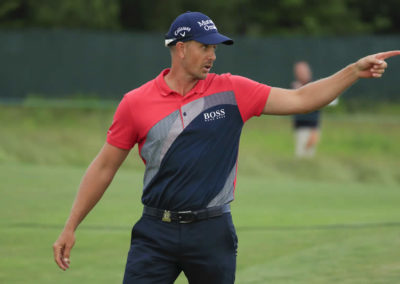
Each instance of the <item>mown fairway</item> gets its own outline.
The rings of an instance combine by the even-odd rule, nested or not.
[[[292,157],[292,140],[290,122],[287,118],[266,117],[251,120],[244,130],[240,152],[236,199],[232,204],[239,240],[237,283],[400,283],[400,117],[396,115],[387,116],[381,114],[356,116],[331,114],[324,117],[323,137],[317,158],[311,161],[298,161]],[[73,250],[71,269],[64,273],[53,262],[51,245],[57,237],[69,212],[78,185],[86,166],[104,142],[104,134],[112,116],[112,111],[16,108],[2,107],[0,111],[0,197],[0,283],[121,283],[130,235],[130,227],[140,215],[141,209],[140,199],[143,167],[138,160],[136,149],[118,174],[103,199],[78,229],[77,242]],[[187,283],[181,276],[177,283]]]

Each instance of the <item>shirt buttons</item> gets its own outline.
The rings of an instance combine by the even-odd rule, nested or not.
[[[185,112],[183,112],[183,116],[186,116],[188,114]]]

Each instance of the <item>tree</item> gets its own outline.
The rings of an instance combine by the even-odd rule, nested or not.
[[[1,0],[0,5],[0,27],[24,27],[29,26],[52,27],[138,30],[136,31],[166,32],[170,24],[176,16],[188,10],[203,12],[215,20],[218,27],[227,34],[253,35],[257,36],[276,35],[348,35],[374,33],[385,34],[400,32],[400,0],[327,0],[323,1],[315,0],[193,0],[83,0]]]
[[[111,0],[61,0],[57,1],[53,0],[4,0],[0,5],[0,25],[4,27],[23,27],[28,26],[51,27],[82,28],[89,28],[112,29],[119,27],[119,2]]]

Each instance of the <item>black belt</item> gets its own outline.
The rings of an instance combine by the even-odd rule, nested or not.
[[[156,217],[161,219],[162,221],[167,222],[190,223],[196,221],[207,219],[219,216],[223,215],[222,214],[230,212],[230,204],[225,204],[225,205],[207,208],[205,209],[193,211],[190,210],[186,211],[173,211],[165,210],[144,206],[143,213],[145,215]]]

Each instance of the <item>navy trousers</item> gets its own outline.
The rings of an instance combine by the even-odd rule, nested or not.
[[[230,284],[234,283],[235,278],[237,247],[237,237],[230,212],[220,216],[187,224],[182,224],[174,222],[168,223],[151,216],[143,216],[134,226],[132,230],[131,246],[128,255],[123,284],[167,284],[174,283],[179,274],[183,271],[190,284]]]

